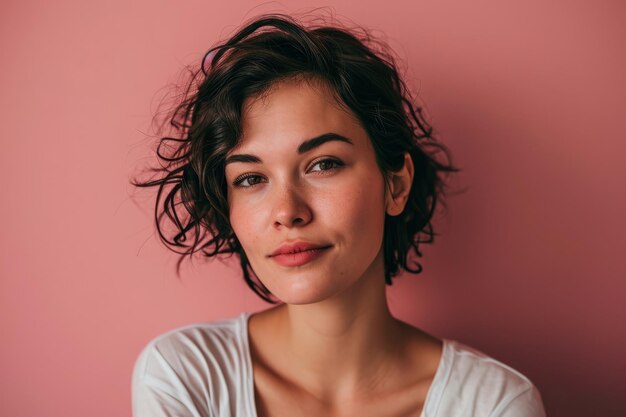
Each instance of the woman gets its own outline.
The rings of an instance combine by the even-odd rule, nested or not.
[[[383,44],[337,26],[306,26],[285,15],[273,15],[254,19],[226,42],[210,50],[171,119],[179,137],[162,139],[158,153],[164,164],[158,179],[135,184],[158,187],[156,221],[162,241],[185,256],[201,251],[210,257],[229,253],[238,255],[246,282],[260,297],[278,306],[253,314],[175,329],[151,341],[138,358],[133,375],[133,414],[137,416],[544,416],[540,393],[524,375],[479,352],[452,340],[439,339],[390,315],[384,290],[401,269],[419,274],[421,265],[409,266],[409,250],[421,257],[417,244],[433,242],[432,215],[444,192],[441,174],[458,170],[434,157],[446,148],[432,138],[431,130],[398,74],[393,57]],[[178,230],[173,238],[166,237],[163,220],[170,220]]]

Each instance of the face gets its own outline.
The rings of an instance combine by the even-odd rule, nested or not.
[[[367,134],[352,114],[340,108],[327,88],[318,83],[284,81],[275,85],[266,97],[244,102],[243,133],[240,144],[227,155],[226,174],[230,221],[234,231],[259,279],[280,300],[289,304],[307,304],[321,301],[345,290],[363,278],[374,262],[382,262],[382,246],[385,214],[384,181],[375,159],[375,153]],[[286,257],[286,263],[270,256],[282,243],[301,240],[329,248],[310,258]],[[313,138],[322,138],[305,146],[300,145]]]

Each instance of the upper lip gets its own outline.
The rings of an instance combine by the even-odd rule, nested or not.
[[[313,249],[324,248],[329,247],[332,245],[321,244],[317,244],[300,240],[295,241],[287,241],[282,243],[274,252],[269,255],[270,257],[282,254],[297,252]]]

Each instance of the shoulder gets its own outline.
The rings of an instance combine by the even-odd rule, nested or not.
[[[545,416],[540,394],[530,379],[517,370],[506,364],[487,355],[481,351],[453,340],[445,340],[441,366],[443,375],[439,375],[437,383],[439,389],[437,401],[438,415],[456,415],[452,410],[472,410],[472,413],[465,415],[514,416]]]
[[[138,410],[149,405],[153,405],[160,409],[182,407],[192,410],[199,415],[215,415],[213,408],[221,408],[220,403],[227,403],[244,377],[243,372],[247,358],[247,349],[245,320],[247,313],[242,313],[240,316],[213,322],[192,324],[173,329],[154,338],[142,349],[135,362],[132,379],[133,403],[134,415],[149,415],[149,413],[142,414]]]
[[[533,385],[530,379],[520,372],[508,365],[487,355],[481,351],[463,344],[457,341],[447,340],[448,350],[446,358],[451,361],[452,372],[455,377],[463,376],[463,380],[467,383],[481,382],[481,385],[476,385],[476,389],[492,390],[495,386],[500,390],[510,392],[514,392],[526,389]],[[488,388],[480,388],[484,386]]]
[[[241,320],[241,316],[213,322],[192,324],[173,329],[154,338],[145,346],[139,355],[136,364],[138,372],[143,375],[162,369],[165,363],[172,367],[179,369],[192,366],[205,365],[222,365],[240,358],[243,353],[243,330]]]

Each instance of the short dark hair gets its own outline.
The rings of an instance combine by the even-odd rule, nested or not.
[[[403,168],[405,151],[409,153],[414,165],[414,179],[404,211],[399,216],[385,216],[383,246],[386,284],[390,286],[400,267],[416,275],[422,271],[422,265],[416,261],[414,270],[407,263],[411,248],[420,257],[419,243],[433,243],[435,233],[431,221],[437,205],[444,193],[445,183],[441,174],[460,170],[435,158],[441,152],[451,161],[448,149],[433,137],[432,130],[399,73],[392,51],[384,42],[375,39],[363,28],[347,29],[339,25],[306,25],[287,14],[269,14],[252,19],[226,41],[211,48],[204,56],[199,67],[193,71],[180,101],[166,117],[175,134],[160,137],[156,151],[161,166],[150,170],[158,176],[145,181],[130,180],[137,187],[158,187],[155,209],[155,221],[160,238],[167,247],[181,255],[177,265],[177,274],[184,258],[200,251],[208,257],[224,254],[238,254],[246,284],[264,300],[275,304],[271,293],[256,276],[230,224],[225,176],[225,157],[239,142],[242,130],[242,107],[245,99],[257,97],[265,93],[278,81],[297,79],[322,81],[331,88],[339,102],[354,113],[371,139],[381,173],[388,173]],[[175,227],[174,233],[165,232],[166,222]]]

